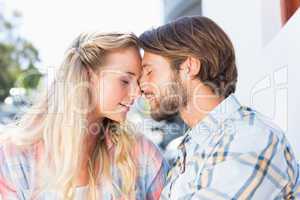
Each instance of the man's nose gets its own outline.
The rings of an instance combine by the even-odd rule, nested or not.
[[[146,76],[143,74],[145,73],[143,73],[139,80],[139,86],[141,93],[144,93],[145,87],[147,84]]]

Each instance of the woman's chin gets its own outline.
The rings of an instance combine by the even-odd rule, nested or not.
[[[105,117],[113,121],[118,123],[122,123],[126,121],[126,119],[127,113],[119,113],[118,115],[113,116],[109,116]]]

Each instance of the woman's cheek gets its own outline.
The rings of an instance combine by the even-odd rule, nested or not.
[[[121,103],[123,99],[124,93],[124,89],[121,88],[120,84],[113,82],[110,83],[110,85],[107,81],[104,85],[103,83],[102,89],[100,93],[100,97],[102,106],[101,105],[102,109],[100,109],[104,112],[111,112],[115,110],[119,105],[119,103]]]

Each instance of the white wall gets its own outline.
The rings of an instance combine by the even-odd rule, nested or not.
[[[264,45],[267,45],[277,34],[280,31],[281,27],[280,0],[262,0],[261,2],[260,0],[261,6],[261,11],[260,9],[261,15],[261,19],[262,25],[261,23],[262,33],[262,41]]]
[[[228,34],[234,44],[237,56],[237,60],[239,73],[237,95],[241,102],[245,105],[253,107],[267,116],[284,130],[296,154],[298,159],[300,159],[300,142],[300,135],[298,131],[300,128],[300,121],[297,115],[300,111],[300,92],[297,88],[300,81],[300,61],[299,57],[300,47],[300,9],[296,13],[282,29],[280,23],[280,8],[279,0],[267,0],[263,1],[259,0],[244,1],[234,0],[219,1],[215,0],[203,0],[203,15],[209,17],[218,23]]]

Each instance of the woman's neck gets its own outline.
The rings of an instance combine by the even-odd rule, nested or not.
[[[92,153],[95,147],[101,133],[103,133],[103,125],[102,127],[103,118],[98,116],[100,115],[93,112],[92,112],[88,114],[87,119],[88,125],[86,130],[86,134],[84,145],[85,149],[84,153],[90,154],[91,153]]]
[[[89,121],[87,131],[85,135],[82,157],[81,169],[79,171],[78,177],[77,177],[75,185],[78,187],[85,186],[88,184],[89,180],[89,162],[91,162],[91,159],[95,150],[98,140],[100,139],[101,129],[102,120],[93,119]],[[94,167],[93,165],[92,168],[93,169],[96,174],[99,168],[99,163],[96,162]]]

